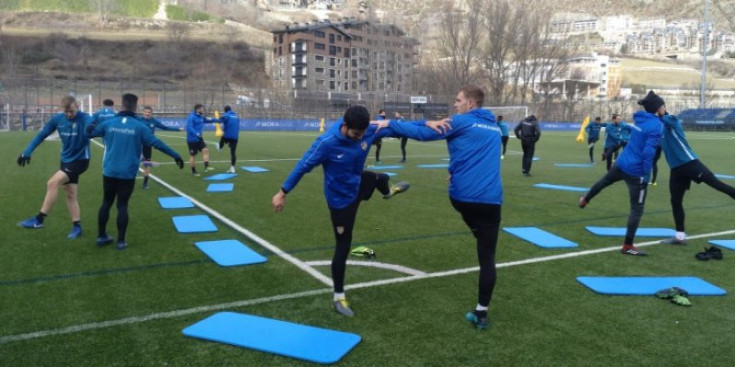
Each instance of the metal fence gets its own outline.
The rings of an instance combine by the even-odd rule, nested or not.
[[[375,115],[379,109],[385,108],[391,117],[396,110],[409,119],[441,117],[452,112],[455,92],[451,91],[444,95],[425,95],[428,104],[410,104],[411,95],[403,93],[347,93],[278,91],[274,89],[249,89],[228,85],[204,85],[115,81],[93,81],[0,77],[0,130],[38,129],[51,115],[59,110],[58,104],[63,96],[74,95],[80,101],[84,111],[96,111],[101,105],[103,100],[109,98],[117,102],[123,93],[133,93],[139,96],[141,105],[152,106],[156,117],[185,117],[195,104],[202,103],[209,113],[229,105],[243,117],[265,119],[335,119],[343,114],[347,106],[355,104],[364,105]],[[539,94],[531,98],[532,102],[523,104],[528,107],[528,114],[535,114],[541,121],[560,122],[580,122],[587,116],[599,116],[606,120],[615,112],[628,119],[638,108],[634,100],[610,101],[592,101],[588,100],[572,101],[544,100]],[[678,96],[674,98],[667,98],[667,106],[672,113],[698,107],[699,102],[697,96]],[[713,99],[708,103],[708,107],[732,108],[734,104],[731,99]],[[518,106],[518,101],[507,105]]]

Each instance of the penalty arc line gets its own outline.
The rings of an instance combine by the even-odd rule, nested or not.
[[[148,321],[173,318],[198,313],[249,306],[284,300],[301,298],[330,293],[332,292],[331,287],[301,292],[247,300],[195,307],[191,308],[151,314],[143,316],[134,316],[120,319],[76,325],[63,328],[45,330],[22,334],[11,335],[0,337],[0,344],[15,342],[51,336],[70,334],[90,330],[141,323]],[[469,267],[466,268],[389,279],[359,283],[345,286],[346,289],[357,289],[408,282],[418,280],[444,277],[479,271],[479,267]],[[619,251],[620,246],[602,248],[514,261],[497,264],[496,268],[504,268],[571,258],[608,252]],[[735,230],[724,231],[690,236],[687,239],[698,239],[735,234]],[[660,240],[634,244],[638,247],[643,247],[661,244]]]
[[[187,198],[195,205],[233,229],[252,240],[273,253],[296,266],[324,284],[330,287],[333,285],[331,278],[326,276],[304,262],[289,254],[252,232],[248,230],[216,211],[152,174],[149,177],[177,195]],[[94,140],[90,140],[102,148],[102,144]]]

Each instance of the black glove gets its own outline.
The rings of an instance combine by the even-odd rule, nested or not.
[[[174,159],[179,168],[182,169],[183,169],[184,165],[184,161],[179,157]]]
[[[31,157],[30,156],[26,156],[22,154],[18,157],[17,161],[18,165],[22,167],[26,165],[26,164],[30,164]]]

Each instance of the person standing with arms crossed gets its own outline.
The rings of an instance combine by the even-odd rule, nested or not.
[[[80,207],[78,201],[78,188],[79,176],[88,169],[90,159],[89,138],[86,133],[86,127],[92,123],[92,117],[88,114],[80,111],[75,97],[67,96],[60,101],[63,112],[55,115],[49,120],[29,144],[17,160],[18,165],[22,167],[30,163],[32,152],[49,136],[55,131],[58,132],[62,144],[60,169],[48,179],[46,193],[41,208],[36,216],[27,219],[18,223],[19,226],[30,229],[42,228],[46,217],[50,212],[57,200],[59,187],[65,187],[67,204],[72,222],[72,229],[67,237],[71,239],[79,238],[82,234]]]
[[[458,211],[476,239],[476,249],[479,266],[477,305],[474,310],[467,313],[464,318],[479,330],[487,329],[488,323],[488,311],[496,281],[496,271],[495,258],[501,215],[503,196],[500,161],[501,151],[501,131],[492,112],[482,108],[484,101],[484,92],[478,86],[466,85],[459,90],[454,105],[457,112],[450,120],[404,123],[393,121],[379,123],[381,127],[389,127],[397,136],[404,136],[421,141],[446,140],[450,156],[449,175],[449,198],[454,209]]]
[[[184,164],[179,154],[174,151],[154,136],[150,129],[136,118],[136,113],[138,97],[132,94],[124,94],[122,98],[122,109],[117,116],[100,124],[92,124],[87,129],[90,137],[102,137],[105,144],[105,153],[103,163],[103,201],[98,213],[98,235],[96,243],[100,247],[112,243],[115,239],[107,234],[106,227],[113,202],[117,199],[117,218],[116,222],[118,231],[117,250],[127,249],[126,234],[128,223],[128,202],[134,190],[135,180],[140,162],[141,151],[144,146],[152,146],[172,157],[181,170]]]
[[[535,146],[541,135],[541,131],[537,119],[535,115],[531,115],[519,123],[514,130],[515,136],[520,139],[523,152],[522,165],[522,169],[523,175],[527,177],[530,176],[530,171],[535,151]]]

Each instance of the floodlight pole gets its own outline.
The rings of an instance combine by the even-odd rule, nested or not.
[[[705,96],[706,76],[707,54],[707,50],[710,27],[709,12],[709,8],[710,0],[705,0],[704,28],[704,32],[702,48],[702,69],[701,74],[700,97],[700,108],[705,108]]]

